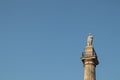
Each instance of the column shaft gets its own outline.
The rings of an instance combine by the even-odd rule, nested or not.
[[[84,64],[84,80],[96,80],[95,69],[95,65],[93,64]]]

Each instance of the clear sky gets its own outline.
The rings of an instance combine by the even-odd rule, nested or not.
[[[80,59],[81,54],[84,50],[86,43],[87,37],[89,33],[92,33],[94,37],[94,41],[93,44],[95,49],[97,53],[100,64],[96,67],[97,80],[120,80],[120,23],[120,0],[0,0],[0,80],[83,80],[83,65]]]

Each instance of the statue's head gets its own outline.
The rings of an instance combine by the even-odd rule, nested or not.
[[[88,37],[93,38],[92,34],[90,32]]]
[[[89,36],[92,36],[92,33],[89,33]]]

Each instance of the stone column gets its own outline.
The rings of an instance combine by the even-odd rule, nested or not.
[[[82,55],[81,59],[83,63],[84,67],[84,80],[96,80],[96,71],[95,68],[96,70],[96,65],[100,64],[99,63],[99,61],[98,61],[96,53],[92,45],[87,45],[85,49],[85,51]]]
[[[93,62],[91,61],[86,61],[84,65],[84,80],[96,80],[96,78],[95,75],[96,77],[95,70],[95,66]]]

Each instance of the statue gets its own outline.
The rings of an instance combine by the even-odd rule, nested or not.
[[[89,34],[88,38],[87,43],[88,46],[92,46],[93,38],[92,34]]]

